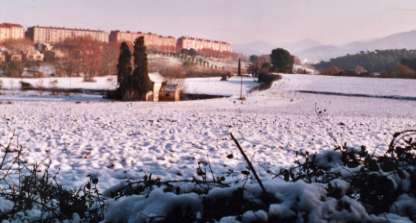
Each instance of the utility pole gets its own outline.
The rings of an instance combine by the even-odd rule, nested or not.
[[[238,64],[238,74],[241,78],[240,91],[240,100],[243,100],[243,78],[241,70],[241,60],[239,57]]]

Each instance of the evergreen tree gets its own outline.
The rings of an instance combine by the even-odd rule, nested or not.
[[[398,65],[402,64],[407,66],[415,70],[416,68],[416,50],[398,49],[391,50],[380,50],[361,52],[356,54],[343,56],[331,59],[328,61],[323,61],[313,66],[321,71],[331,67],[332,66],[336,66],[344,70],[354,70],[357,66],[361,66],[370,73],[380,73],[388,76],[388,73],[393,70],[397,70]],[[414,61],[413,63],[410,61]]]
[[[405,65],[410,68],[414,70],[416,70],[416,58],[411,58],[413,59],[403,59],[401,60],[401,64]]]
[[[292,73],[293,71],[294,61],[294,57],[286,50],[281,48],[277,48],[272,51],[270,58],[271,58],[271,62],[275,71],[283,73]]]
[[[131,75],[132,69],[131,58],[132,56],[128,45],[126,42],[122,42],[121,46],[120,47],[120,53],[117,66],[117,72],[118,70],[117,76],[119,85],[121,86],[124,80],[130,75]]]
[[[148,91],[152,90],[153,86],[153,85],[149,77],[148,70],[148,63],[146,49],[144,42],[144,37],[140,37],[135,41],[134,48],[134,60],[135,68],[133,74],[135,82],[137,85],[138,92],[137,92],[140,99],[145,99],[145,96]]]
[[[256,55],[251,55],[249,58],[249,60],[251,64],[249,65],[248,72],[252,74],[255,77],[257,77],[259,68],[259,57]]]
[[[258,57],[257,55],[252,55],[249,57],[249,61],[253,64],[256,64],[257,63],[259,58]]]

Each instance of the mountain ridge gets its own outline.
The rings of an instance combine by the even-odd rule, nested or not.
[[[323,44],[317,41],[311,39],[307,39],[291,43],[274,44],[263,41],[255,41],[243,44],[236,44],[234,47],[235,51],[248,55],[257,54],[255,55],[264,54],[269,54],[272,49],[280,47],[287,49],[293,54],[304,60],[311,62],[316,62],[350,54],[358,53],[361,51],[368,51],[392,49],[416,49],[416,29],[413,30],[395,33],[382,37],[366,40],[353,41],[349,43],[340,45],[330,44]]]
[[[313,48],[307,49],[300,52],[295,52],[295,54],[302,58],[312,61],[328,60],[328,59],[345,55],[358,53],[361,51],[372,51],[376,50],[397,49],[416,49],[416,30],[412,30],[410,31],[402,32],[388,35],[388,36],[377,38],[371,40],[357,41],[342,45],[324,45]]]

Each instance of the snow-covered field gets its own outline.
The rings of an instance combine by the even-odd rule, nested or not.
[[[241,78],[239,77],[233,77],[226,81],[220,81],[221,77],[213,77],[209,78],[187,78],[184,83],[184,90],[186,93],[195,94],[220,95],[229,96],[235,96],[240,94]],[[253,88],[258,84],[255,78],[245,77],[243,79],[243,94],[245,95]]]
[[[359,94],[379,96],[391,96],[416,97],[416,79],[396,79],[374,78],[359,78],[355,77],[333,76],[309,75],[290,75],[290,77],[284,79],[280,84],[287,92],[289,90],[306,91],[326,92],[348,94]]]
[[[93,82],[85,82],[82,77],[75,77],[67,78],[69,77],[35,78],[0,78],[0,89],[9,90],[21,90],[21,82],[29,83],[36,88],[43,88],[74,89],[97,90],[114,90],[117,86],[117,80],[116,76],[103,76],[101,77],[96,77]],[[185,93],[194,94],[221,95],[227,96],[238,95],[240,91],[241,80],[240,77],[233,77],[226,81],[220,81],[221,77],[212,77],[208,78],[187,78],[183,83],[183,89]],[[243,82],[243,93],[245,94],[258,84],[254,78],[244,77]],[[5,94],[8,92],[3,92],[3,95],[7,95],[7,97],[0,94],[0,100],[10,100],[10,94]],[[157,79],[162,77],[156,73],[150,73],[150,79]],[[35,96],[32,91],[32,94],[16,94],[23,96]],[[43,100],[49,94],[43,94]],[[54,98],[50,98],[52,101]],[[41,97],[37,99],[42,99]]]
[[[85,82],[82,77],[58,77],[36,78],[10,78],[4,77],[0,78],[2,89],[14,90],[22,88],[20,82],[25,82],[30,84],[34,87],[41,88],[50,88],[73,89],[103,90],[112,89],[116,88],[117,80],[116,76],[104,76],[102,77],[96,77],[93,82]]]
[[[210,162],[215,172],[220,174],[230,169],[245,169],[246,165],[229,136],[230,131],[235,134],[249,155],[262,176],[266,176],[266,170],[276,171],[278,167],[290,165],[296,159],[295,152],[308,150],[314,152],[345,142],[356,145],[364,144],[372,148],[376,148],[379,153],[384,151],[393,133],[405,129],[416,128],[416,101],[297,93],[298,90],[311,89],[354,92],[366,91],[379,95],[399,94],[409,96],[416,96],[415,82],[407,80],[391,80],[392,85],[380,79],[348,78],[338,78],[319,76],[284,75],[283,79],[274,84],[271,89],[250,94],[243,103],[233,97],[229,98],[171,103],[119,102],[28,102],[14,101],[10,104],[0,104],[0,142],[6,143],[14,131],[19,142],[27,150],[27,158],[33,162],[46,162],[51,159],[51,169],[60,170],[59,178],[69,186],[80,185],[86,181],[86,174],[97,173],[100,178],[99,187],[106,188],[122,180],[140,177],[145,173],[150,173],[167,178],[189,178],[194,176],[198,161],[202,160]],[[208,81],[207,89],[224,88]],[[233,91],[239,88],[238,80],[232,80],[229,84],[235,87]],[[402,91],[395,91],[399,85]],[[317,110],[324,111],[318,115]]]

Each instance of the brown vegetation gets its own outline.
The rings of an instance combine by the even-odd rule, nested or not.
[[[115,65],[116,63],[118,50],[116,45],[96,41],[88,37],[81,38],[69,39],[56,45],[56,49],[61,51],[64,53],[65,57],[56,62],[58,75],[63,75],[70,76],[74,75],[78,76],[83,75],[86,81],[91,81],[95,75],[110,75],[115,74]]]
[[[343,70],[338,67],[334,65],[332,66],[331,66],[325,69],[321,70],[321,74],[328,75],[341,75],[343,72]]]
[[[26,52],[34,49],[33,43],[28,39],[21,39],[17,40],[7,40],[1,43],[0,46],[2,46],[14,52]]]
[[[398,64],[391,72],[390,70],[390,75],[393,77],[399,77],[412,78],[416,78],[416,71],[409,67],[409,66],[401,64]]]

